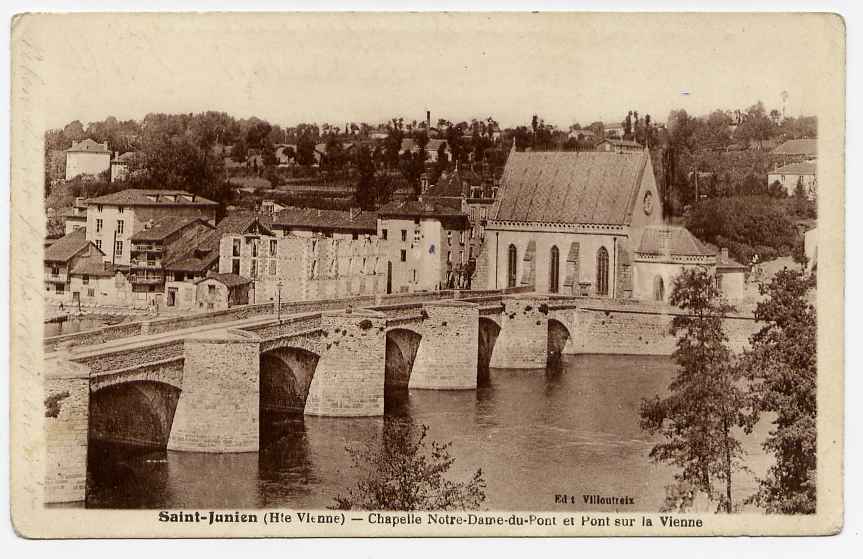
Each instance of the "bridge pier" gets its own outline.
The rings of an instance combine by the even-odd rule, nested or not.
[[[169,450],[200,452],[250,452],[259,450],[260,339],[252,333],[241,334],[229,331],[220,338],[203,336],[184,339],[183,388],[178,401],[167,446]]]
[[[89,403],[89,368],[83,365],[63,360],[49,362],[44,385],[46,465],[44,503],[59,503],[84,501],[86,488]]]
[[[410,376],[409,389],[474,389],[477,385],[478,348],[479,338],[479,314],[478,305],[466,302],[436,302],[422,305],[427,316],[423,321],[421,332],[422,337]]]
[[[497,368],[513,368],[530,369],[543,368],[547,365],[548,351],[548,298],[532,294],[508,296],[504,300],[504,308],[500,318],[501,330],[491,356],[490,367]]]
[[[380,312],[365,310],[325,312],[321,319],[322,336],[320,357],[310,386],[305,408],[305,415],[354,417],[365,416],[382,416],[384,411],[385,358],[386,350],[386,316]]]

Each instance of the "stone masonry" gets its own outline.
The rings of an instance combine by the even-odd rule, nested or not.
[[[305,414],[316,416],[381,416],[384,411],[385,360],[386,348],[386,316],[380,312],[364,310],[356,310],[352,312],[341,311],[324,313],[321,318],[322,338],[321,354],[309,391],[305,407]]]
[[[185,339],[183,381],[183,387],[177,406],[167,447],[171,450],[206,452],[235,452],[258,451],[259,444],[260,339],[251,333],[237,334],[230,331],[217,338],[203,336]]]
[[[77,502],[85,499],[87,460],[89,393],[89,371],[85,366],[67,361],[58,361],[46,374],[44,399],[45,407],[46,461],[45,484],[45,503]]]
[[[548,298],[535,295],[516,295],[505,297],[503,309],[500,319],[501,329],[491,357],[490,368],[519,368],[524,369],[543,368],[547,365],[548,323]]]
[[[477,387],[478,335],[479,312],[477,304],[462,302],[441,302],[422,305],[427,317],[423,321],[421,332],[422,337],[409,380],[409,388],[436,389],[473,389]]]

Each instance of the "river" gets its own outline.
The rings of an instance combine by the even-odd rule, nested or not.
[[[388,400],[387,415],[408,417],[427,426],[429,439],[453,443],[450,450],[455,462],[448,475],[465,480],[480,467],[487,482],[485,510],[601,511],[659,511],[674,469],[651,462],[648,455],[655,440],[640,429],[638,412],[641,398],[663,393],[673,373],[673,364],[668,357],[566,355],[560,367],[546,370],[493,370],[476,391],[405,391]],[[91,441],[86,506],[96,508],[326,508],[358,479],[345,448],[377,439],[382,429],[383,418],[346,419],[286,416],[263,421],[261,453],[205,454],[145,450]],[[753,435],[745,438],[746,463],[756,474],[763,475],[769,461],[759,447],[769,427],[761,424]],[[635,504],[627,506],[584,504],[582,495],[631,496]],[[755,485],[752,473],[735,477],[735,500],[753,492]],[[576,495],[576,504],[555,502],[555,495]]]

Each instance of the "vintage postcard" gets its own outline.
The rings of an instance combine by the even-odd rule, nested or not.
[[[337,14],[78,14],[21,14],[12,20],[11,496],[14,529],[28,538],[154,537],[791,535],[836,534],[843,524],[843,456],[845,29],[841,17],[828,14],[371,13]]]

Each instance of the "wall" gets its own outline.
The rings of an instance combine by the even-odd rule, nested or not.
[[[250,452],[259,450],[259,438],[260,342],[252,335],[247,333],[248,339],[239,336],[222,339],[186,339],[184,348],[183,386],[174,416],[167,449],[201,452]]]
[[[654,310],[643,310],[621,306],[606,305],[599,307],[578,309],[569,325],[573,341],[567,348],[567,353],[642,355],[670,355],[676,347],[676,340],[670,333],[670,324],[675,311],[670,308],[664,313],[659,306]],[[729,339],[729,346],[735,351],[739,351],[748,346],[748,338],[760,328],[753,318],[727,318],[724,325]]]
[[[522,278],[523,267],[527,264],[523,259],[530,240],[536,240],[536,248],[534,258],[536,284],[535,291],[542,293],[548,292],[552,245],[557,247],[560,253],[559,282],[559,294],[578,294],[564,285],[567,271],[567,259],[572,242],[579,243],[578,277],[580,281],[590,281],[595,288],[597,264],[597,254],[600,247],[605,247],[609,255],[609,295],[611,297],[615,265],[614,238],[618,238],[617,243],[626,243],[626,235],[598,232],[594,234],[541,231],[527,231],[495,230],[491,224],[486,232],[486,241],[490,257],[486,265],[489,283],[486,287],[490,289],[507,287],[508,263],[508,250],[511,243],[517,248],[517,271],[516,282],[518,286]],[[495,283],[495,269],[498,277]]]
[[[229,288],[222,283],[214,279],[205,279],[196,285],[196,305],[198,310],[203,312],[224,310],[228,308]]]
[[[477,378],[479,331],[478,305],[462,302],[426,303],[423,308],[427,316],[422,322],[421,333],[422,338],[417,352],[409,382],[409,388],[446,389],[471,389],[477,387]]]
[[[499,319],[501,330],[491,356],[490,367],[497,368],[543,368],[547,365],[548,325],[548,298],[529,295],[505,297],[503,309]]]
[[[110,169],[110,152],[103,153],[95,152],[91,153],[81,152],[70,152],[66,154],[66,172],[65,176],[66,180],[70,180],[81,174],[97,175],[101,172]]]
[[[45,411],[45,445],[46,459],[45,482],[45,503],[53,503],[83,501],[85,497],[87,458],[89,392],[89,380],[86,367],[65,361],[57,361],[47,373],[44,383]]]

